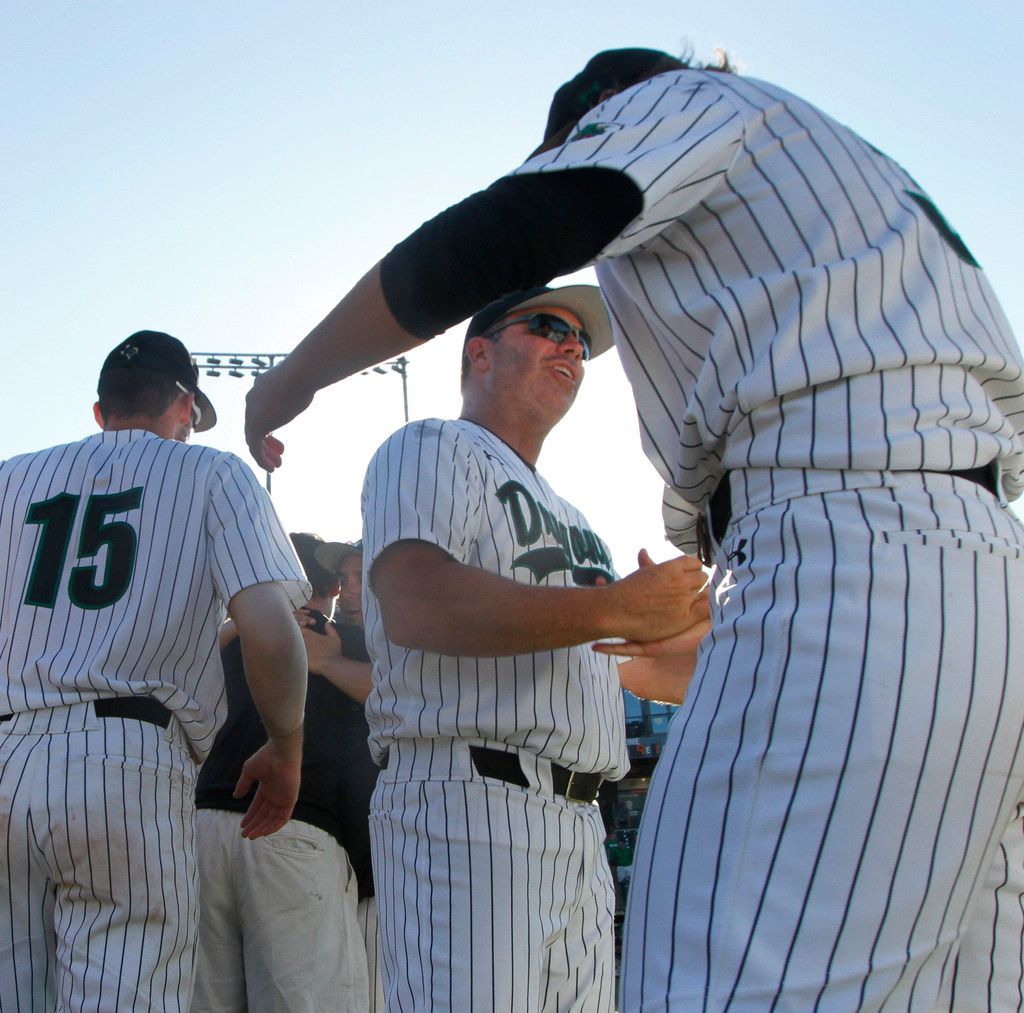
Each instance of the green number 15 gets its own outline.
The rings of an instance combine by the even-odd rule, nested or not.
[[[79,560],[95,557],[105,545],[107,549],[105,572],[102,582],[97,582],[98,569],[95,564],[73,566],[68,583],[69,597],[74,604],[86,609],[100,609],[116,603],[128,589],[134,570],[137,548],[137,533],[128,521],[107,521],[108,516],[137,509],[141,502],[143,488],[137,487],[120,493],[89,496],[85,504],[77,555]],[[81,496],[62,493],[49,499],[31,504],[26,515],[26,523],[40,525],[42,529],[24,599],[25,604],[53,609]]]

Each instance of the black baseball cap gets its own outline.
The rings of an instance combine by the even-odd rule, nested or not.
[[[551,104],[544,136],[545,142],[560,131],[576,122],[598,104],[601,94],[608,89],[619,90],[634,85],[662,63],[679,68],[686,65],[663,51],[637,48],[604,51],[591,58],[581,72],[557,89]]]
[[[197,432],[207,431],[215,425],[217,418],[213,405],[198,386],[199,371],[187,349],[181,341],[165,333],[148,330],[133,333],[111,351],[104,361],[100,376],[109,369],[145,369],[171,377],[185,392],[194,394],[196,406],[200,413],[200,418],[193,428]]]
[[[514,309],[527,309],[533,306],[561,307],[570,311],[578,317],[590,338],[590,358],[592,359],[608,350],[614,344],[608,315],[598,287],[591,285],[570,285],[557,288],[540,286],[510,294],[490,304],[479,312],[470,320],[464,342],[483,334],[495,323]]]

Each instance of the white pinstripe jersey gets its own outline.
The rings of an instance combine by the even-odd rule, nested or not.
[[[165,704],[179,719],[197,756],[204,757],[223,716],[224,687],[216,633],[231,597],[247,585],[280,580],[296,607],[308,600],[309,586],[271,503],[248,467],[236,456],[208,447],[165,440],[141,429],[103,432],[75,442],[16,457],[0,465],[0,576],[4,582],[0,614],[0,714],[48,708],[101,697],[149,695]]]
[[[526,584],[552,586],[592,584],[598,575],[613,577],[609,551],[578,510],[555,494],[545,480],[507,445],[487,430],[468,421],[425,420],[403,427],[381,446],[369,465],[363,492],[365,572],[385,547],[400,540],[418,540],[437,545],[457,561]],[[595,654],[588,645],[500,658],[461,658],[402,648],[386,640],[377,600],[364,577],[367,644],[374,661],[374,686],[366,706],[374,754],[379,760],[391,739],[457,737],[508,743],[577,770],[620,777],[628,767],[624,735],[624,715],[617,669],[611,658]]]
[[[682,513],[665,516],[670,528],[688,526],[726,468],[811,468],[884,470],[961,470],[998,460],[1006,497],[1017,498],[1024,486],[1024,385],[1019,347],[987,281],[968,251],[917,183],[892,160],[806,102],[770,84],[729,74],[686,70],[661,74],[613,97],[587,114],[565,144],[526,162],[516,174],[595,165],[625,172],[644,192],[644,210],[598,257],[596,268],[625,368],[635,391],[645,449],[669,488],[667,497]],[[677,544],[692,547],[689,536],[677,531]]]

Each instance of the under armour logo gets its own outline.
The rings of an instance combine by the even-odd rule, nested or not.
[[[125,344],[120,351],[120,355],[127,360],[131,360],[138,354],[139,350],[138,346],[133,344]]]
[[[727,554],[727,561],[731,564],[734,560],[738,565],[743,565],[746,561],[747,555],[743,550],[747,543],[746,538],[740,540],[734,550]]]

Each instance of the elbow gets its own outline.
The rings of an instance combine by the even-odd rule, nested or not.
[[[449,584],[448,569],[452,562],[451,558],[436,546],[416,541],[403,541],[388,546],[374,563],[370,573],[371,590],[376,598],[385,635],[389,642],[403,648],[413,650],[436,650],[441,625],[445,620],[447,611],[440,603]]]
[[[415,628],[415,624],[409,621],[407,612],[400,608],[396,610],[384,608],[382,602],[382,622],[386,638],[391,643],[403,648],[411,650],[420,649],[428,649],[424,643],[420,631]]]

